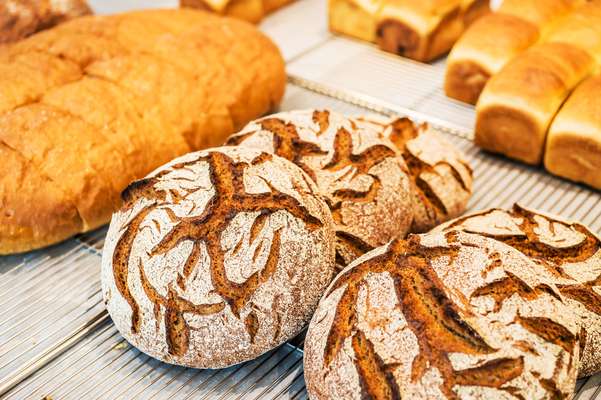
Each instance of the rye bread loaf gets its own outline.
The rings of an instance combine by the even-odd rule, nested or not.
[[[579,323],[561,299],[558,289],[546,276],[544,268],[514,249],[494,240],[461,232],[413,235],[406,241],[399,240],[375,250],[355,261],[336,278],[323,297],[311,322],[305,343],[304,367],[308,391],[312,399],[400,399],[553,399],[567,397],[574,389],[579,355]]]
[[[0,44],[13,42],[26,37],[41,30],[46,29],[73,18],[89,14],[91,14],[91,10],[85,0],[3,0],[0,4]]]
[[[382,132],[370,125],[359,122],[331,111],[304,110],[276,114],[254,121],[228,140],[228,144],[256,148],[284,157],[301,167],[315,182],[331,209],[336,226],[337,236],[337,261],[339,265],[345,265],[360,255],[397,237],[404,237],[408,231],[413,217],[410,183],[405,164],[392,143],[382,136]]]
[[[102,289],[108,311],[121,334],[141,351],[166,362],[200,368],[220,368],[254,358],[293,337],[307,324],[323,292],[333,276],[335,239],[332,218],[314,183],[295,165],[279,157],[249,148],[222,147],[185,155],[156,170],[144,179],[132,183],[123,193],[125,205],[113,217],[104,247],[102,265]]]
[[[19,176],[8,168],[0,177],[0,206],[4,211],[0,216],[0,254],[19,252],[45,246],[106,223],[120,204],[119,194],[131,181],[141,178],[160,165],[186,152],[221,144],[227,136],[270,109],[281,100],[285,84],[284,65],[279,50],[250,24],[194,10],[147,10],[111,16],[89,16],[70,21],[8,46],[0,54],[0,143],[14,153],[29,170]],[[23,181],[25,176],[43,184],[37,190],[54,194],[55,201],[33,202],[39,197],[7,192],[16,180],[28,187],[33,183]],[[68,213],[69,220],[56,220],[66,208],[77,211]]]
[[[493,209],[473,214],[450,222],[436,229],[438,231],[446,231],[459,230],[485,236],[506,244],[518,250],[545,269],[564,297],[573,314],[580,315],[584,332],[581,336],[583,347],[578,376],[587,376],[601,371],[601,242],[595,234],[579,223],[569,222],[515,205],[512,210]]]
[[[410,232],[417,233],[426,232],[439,224],[462,214],[465,210],[472,193],[473,177],[472,171],[463,154],[434,129],[430,128],[427,124],[417,125],[408,118],[378,119],[374,117],[367,117],[362,120],[379,125],[384,132],[384,136],[390,139],[397,147],[407,164],[412,185],[414,201],[414,215]]]

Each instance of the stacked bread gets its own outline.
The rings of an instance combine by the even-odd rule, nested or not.
[[[332,31],[372,42],[376,42],[383,50],[405,56],[420,61],[430,61],[448,52],[466,28],[475,20],[489,11],[488,1],[480,0],[434,0],[422,1],[400,0],[329,0],[329,24]]]
[[[491,210],[455,220],[427,234],[413,235],[406,240],[396,240],[361,257],[337,276],[321,300],[310,324],[305,343],[305,378],[311,399],[409,398],[414,399],[480,399],[499,398],[548,399],[567,398],[572,394],[577,376],[584,376],[600,371],[601,293],[601,272],[598,267],[601,255],[601,241],[582,225],[515,207],[512,211]]]
[[[452,49],[447,60],[447,65],[444,88],[447,96],[471,104],[475,104],[487,81],[496,74],[513,58],[538,42],[544,40],[553,25],[571,12],[577,6],[582,4],[586,0],[504,0],[497,11],[485,16],[468,28]]]
[[[119,15],[82,17],[37,34],[7,47],[0,53],[0,152],[5,170],[0,179],[0,254],[25,251],[55,243],[77,233],[93,229],[107,222],[121,203],[119,193],[131,182],[181,154],[218,144],[249,121],[265,113],[278,103],[282,96],[285,84],[284,64],[278,49],[250,24],[194,10],[149,10]]]
[[[293,337],[307,324],[319,300],[336,271],[359,256],[397,237],[404,237],[410,229],[428,229],[463,212],[471,192],[471,171],[457,151],[425,126],[418,127],[406,119],[349,118],[323,109],[278,113],[252,122],[227,141],[229,145],[189,154],[176,159],[129,186],[123,193],[124,206],[113,216],[105,244],[102,263],[102,288],[108,310],[122,335],[142,351],[167,362],[203,368],[219,368],[252,359]]]
[[[31,35],[43,29],[47,29],[67,20],[92,13],[85,0],[3,0],[0,4],[0,45],[6,43],[13,42]]]
[[[585,79],[599,70],[601,59],[601,1],[593,1],[577,8],[558,23],[548,34],[545,42],[537,45],[515,58],[488,82],[477,104],[476,143],[486,149],[512,157],[530,164],[539,164],[543,159],[546,138],[554,118],[572,91]],[[568,110],[568,118],[577,118],[569,129],[578,136],[579,126],[595,126],[598,122],[598,117],[588,117],[586,113],[576,115]],[[589,170],[594,168],[595,157],[589,160],[585,148],[580,148],[574,157],[581,157],[575,170]],[[554,163],[558,156],[552,154],[546,161],[546,166],[552,171],[556,169]],[[592,142],[585,133],[579,143],[585,145]],[[582,176],[579,180],[595,185],[594,181]],[[587,85],[584,90],[591,90],[595,85]],[[583,97],[582,90],[578,96]],[[565,170],[560,167],[556,170]]]
[[[254,23],[258,23],[264,17],[268,14],[291,2],[292,0],[180,0],[180,6],[200,9],[213,12],[221,15],[233,17]]]

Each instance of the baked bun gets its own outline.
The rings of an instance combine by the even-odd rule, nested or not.
[[[367,254],[354,262],[335,279],[320,302],[310,324],[305,343],[304,368],[308,392],[312,399],[462,399],[552,399],[568,397],[574,389],[579,355],[579,324],[567,307],[543,267],[531,261],[517,250],[483,236],[454,232],[449,234],[412,235],[407,241],[398,240]]]
[[[380,125],[385,137],[389,138],[396,146],[401,153],[408,167],[412,185],[414,201],[414,216],[410,232],[419,233],[428,231],[439,224],[462,214],[465,210],[472,193],[473,178],[470,166],[459,150],[458,150],[435,130],[424,124],[418,126],[408,118],[395,118],[387,120],[379,120],[369,117],[366,121]]]
[[[544,146],[547,130],[553,118],[569,94],[581,80],[587,77],[596,67],[594,60],[585,50],[565,43],[554,42],[536,45],[512,60],[497,74],[489,80],[478,101],[476,109],[475,143],[486,150],[502,154],[527,163],[537,165],[542,161]]]
[[[293,0],[180,0],[180,7],[186,7],[200,9],[210,11],[218,14],[232,17],[254,23],[258,23],[269,13],[291,2]]]
[[[573,314],[582,315],[582,327],[585,331],[581,338],[584,345],[582,352],[579,373],[580,377],[590,375],[601,371],[601,299],[601,241],[590,230],[578,223],[568,222],[514,205],[513,209],[509,211],[493,209],[457,219],[437,229],[446,232],[454,230],[480,234],[504,243],[516,249],[544,268],[564,297]]]
[[[337,239],[337,263],[345,265],[360,255],[397,237],[404,237],[409,229],[413,216],[410,182],[405,164],[392,143],[382,136],[382,132],[371,126],[330,111],[305,110],[275,114],[252,122],[240,132],[229,139],[228,144],[261,149],[292,161],[303,169],[316,183],[329,205],[336,225]]]
[[[165,362],[199,368],[220,368],[252,359],[290,339],[306,325],[334,272],[334,234],[332,218],[325,202],[319,197],[316,186],[298,167],[279,157],[248,148],[223,147],[185,155],[156,170],[144,179],[134,182],[123,193],[124,207],[113,216],[103,252],[102,271],[102,289],[108,311],[121,334],[138,349]]]
[[[601,75],[597,75],[587,79],[572,92],[557,114],[552,123],[547,136],[544,159],[544,164],[547,170],[556,175],[587,184],[597,189],[601,189],[601,141]]]

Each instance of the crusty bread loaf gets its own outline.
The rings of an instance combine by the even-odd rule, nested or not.
[[[27,177],[44,184],[37,189],[48,194],[47,202],[32,202],[40,195],[18,194],[5,192],[14,184],[15,172],[7,168],[0,179],[0,203],[4,211],[0,217],[0,254],[24,251],[54,243],[71,235],[106,223],[120,203],[118,194],[134,179],[138,179],[166,161],[192,150],[220,144],[229,134],[270,109],[281,99],[285,83],[284,64],[279,52],[269,40],[249,24],[193,10],[150,10],[112,16],[85,17],[65,23],[7,47],[0,55],[0,142],[25,169],[19,179]],[[64,221],[39,219],[56,217],[74,209],[77,217]]]
[[[545,39],[545,43],[536,45],[510,62],[496,75],[487,84],[477,104],[476,143],[486,149],[532,164],[539,164],[542,160],[546,134],[552,120],[570,93],[580,82],[599,68],[601,60],[601,1],[592,1],[576,8],[553,26]]]
[[[282,158],[253,149],[241,147],[220,147],[183,156],[156,170],[145,178],[131,184],[123,193],[125,205],[113,216],[103,251],[102,270],[102,289],[108,311],[121,334],[141,351],[166,362],[200,368],[220,368],[254,358],[293,337],[307,324],[323,292],[334,275],[334,234],[332,217],[315,184],[300,168]]]
[[[406,241],[397,241],[369,253],[354,262],[335,279],[320,302],[311,322],[305,342],[304,369],[308,392],[312,399],[510,399],[548,399],[567,398],[574,389],[580,350],[579,322],[562,301],[558,289],[547,276],[545,269],[511,247],[494,240],[461,232],[446,234],[429,234],[412,236]]]
[[[399,54],[420,61],[430,61],[449,51],[466,27],[466,22],[474,21],[477,13],[482,14],[482,5],[478,1],[439,0],[417,1],[405,0],[390,0],[384,2],[377,19],[377,42],[383,50]],[[478,3],[478,7],[471,7],[472,3]],[[467,10],[471,11],[468,18],[465,14]]]
[[[579,182],[585,183],[597,189],[601,189],[601,128],[601,75],[597,75],[588,79],[577,87],[562,107],[550,126],[547,138],[544,160],[544,166],[552,173]]]
[[[601,371],[601,295],[601,240],[580,223],[564,221],[558,218],[522,208],[516,204],[511,211],[495,209],[480,212],[457,219],[437,228],[438,232],[460,231],[483,235],[513,247],[541,266],[557,286],[574,314],[581,316],[584,333],[581,336],[583,347],[579,369],[579,376],[587,376]]]
[[[0,44],[13,42],[26,37],[41,30],[49,28],[67,20],[92,13],[85,0],[4,0],[0,2]]]
[[[343,266],[372,248],[380,246],[397,237],[404,237],[410,228],[413,218],[413,204],[411,187],[406,165],[393,144],[381,135],[382,130],[330,111],[306,110],[275,114],[252,122],[228,140],[227,144],[261,149],[292,161],[304,170],[315,182],[330,207],[336,227],[337,239],[337,263]]]
[[[500,71],[505,64],[544,37],[548,30],[552,28],[555,22],[569,14],[575,6],[584,2],[584,0],[504,0],[497,12],[486,16],[472,25],[467,30],[457,42],[448,57],[445,79],[445,92],[448,96],[474,105],[489,78]]]
[[[407,165],[412,184],[414,203],[414,213],[410,232],[417,233],[426,232],[443,222],[461,215],[465,210],[472,193],[473,178],[471,169],[464,157],[452,144],[448,142],[437,132],[426,124],[418,126],[408,118],[376,119],[372,117],[362,119],[370,123],[379,125],[385,136],[395,144],[403,157]]]
[[[544,43],[533,47],[510,62],[496,75],[490,79],[479,99],[476,109],[475,143],[487,150],[503,154],[530,164],[539,164],[542,159],[545,139],[548,127],[559,108],[574,87],[595,69],[594,59],[584,50],[564,43]]]
[[[233,17],[257,24],[262,19],[269,13],[291,2],[293,0],[180,0],[180,6],[206,10],[222,15]]]

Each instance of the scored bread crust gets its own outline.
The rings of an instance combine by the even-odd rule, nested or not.
[[[381,132],[370,126],[330,111],[304,110],[275,114],[252,122],[228,140],[228,144],[257,148],[283,157],[296,163],[313,179],[332,210],[337,232],[337,260],[340,265],[345,265],[367,251],[384,244],[396,237],[404,237],[409,229],[413,216],[410,184],[405,164],[392,143],[382,136]]]
[[[68,205],[74,205],[84,224],[72,224],[55,220],[34,221],[31,217],[58,218],[65,206],[52,201],[40,202],[20,201],[14,196],[0,192],[5,208],[12,210],[0,226],[0,253],[4,254],[42,247],[108,222],[111,212],[120,207],[119,194],[131,181],[141,178],[160,165],[186,152],[221,144],[226,137],[254,118],[264,114],[280,101],[285,85],[284,65],[280,53],[270,40],[247,23],[190,9],[184,10],[146,10],[108,16],[88,16],[69,21],[6,47],[0,54],[0,142],[26,160],[28,167],[37,170],[29,176],[40,174],[68,198]]]
[[[121,334],[133,345],[145,353],[166,362],[200,368],[221,368],[255,358],[296,335],[308,322],[322,293],[334,275],[334,233],[332,219],[326,204],[319,196],[315,184],[295,165],[279,157],[249,148],[222,147],[185,155],[156,170],[144,179],[131,184],[124,193],[125,206],[114,215],[107,235],[102,262],[102,289],[108,311]]]
[[[449,234],[412,235],[407,241],[394,241],[367,254],[354,262],[338,276],[326,291],[311,322],[305,342],[304,368],[308,391],[311,399],[345,398],[478,399],[503,398],[552,399],[567,396],[574,390],[579,356],[579,324],[562,301],[558,291],[543,268],[512,248],[482,236],[453,231]]]
[[[430,128],[427,124],[417,125],[408,118],[397,118],[387,119],[371,116],[359,118],[365,122],[378,125],[385,136],[393,142],[401,153],[408,167],[411,180],[414,200],[414,217],[411,227],[411,232],[416,233],[426,232],[439,224],[462,214],[465,210],[472,193],[473,185],[473,173],[463,154],[434,129]]]
[[[518,250],[548,271],[574,314],[581,316],[583,332],[582,339],[584,346],[582,351],[579,372],[580,377],[588,376],[601,371],[601,295],[601,240],[587,228],[579,223],[566,221],[556,217],[514,205],[513,210],[490,209],[459,218],[435,229],[438,233],[456,230],[482,235],[504,243]]]

